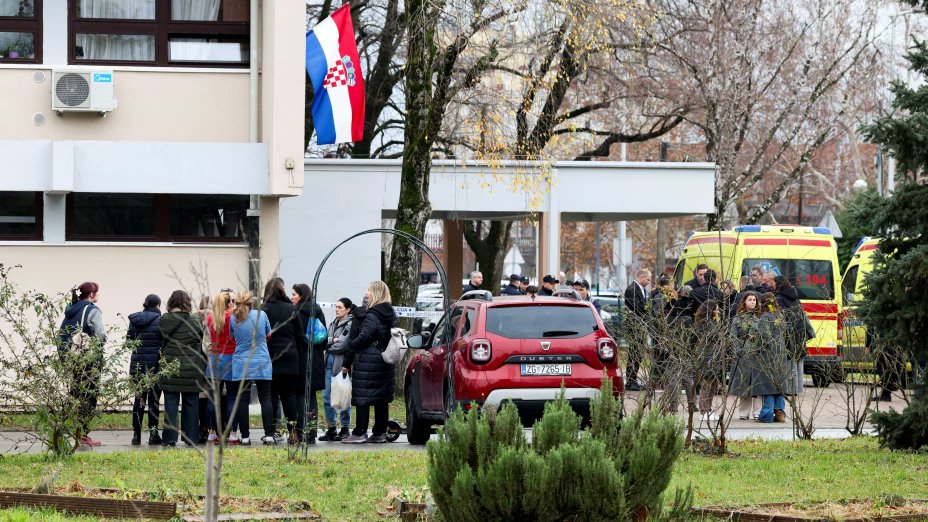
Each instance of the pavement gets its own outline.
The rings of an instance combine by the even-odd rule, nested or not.
[[[812,438],[845,438],[849,436],[847,429],[849,393],[842,385],[832,385],[827,388],[814,388],[807,386],[797,405],[798,412],[805,418],[813,415],[815,430]],[[728,440],[758,439],[763,440],[792,440],[796,439],[792,426],[793,411],[787,405],[787,422],[766,424],[751,420],[731,420],[727,432]],[[101,446],[79,450],[105,453],[117,451],[193,451],[182,445],[175,448],[147,445],[145,436],[141,446],[131,446],[132,430],[92,431],[92,437],[102,442]],[[374,451],[379,450],[396,451],[400,450],[422,451],[425,447],[409,445],[404,434],[396,442],[381,444],[348,444],[321,442],[309,445],[309,451]],[[20,431],[0,431],[0,455],[5,454],[42,452],[43,448],[34,435]],[[885,411],[891,408],[900,411],[907,405],[898,391],[891,402],[872,402],[869,409]],[[643,397],[641,393],[627,393],[625,399],[626,411],[632,410]],[[697,435],[709,436],[708,426],[695,414],[694,421]],[[858,406],[864,404],[867,390],[859,390],[852,395]],[[729,399],[725,409],[727,416],[736,410],[735,398]],[[255,436],[252,448],[258,450],[266,449]],[[721,410],[720,397],[716,397],[714,404],[716,412]],[[872,434],[872,428],[865,423],[864,433]],[[760,406],[760,399],[754,399],[755,412]],[[261,413],[256,405],[251,405],[252,413]],[[531,438],[531,429],[526,429],[527,435]],[[681,404],[679,415],[684,420]],[[280,448],[286,447],[286,443],[279,443]],[[681,397],[681,403],[686,401]]]

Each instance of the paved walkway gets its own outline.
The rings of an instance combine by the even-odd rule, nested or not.
[[[814,412],[815,438],[844,438],[849,436],[846,427],[848,415],[847,392],[837,384],[824,389],[807,387],[797,407],[805,418]],[[729,440],[755,439],[772,440],[790,440],[794,438],[791,417],[794,413],[787,406],[788,419],[786,424],[766,424],[751,420],[731,420],[727,434]],[[131,446],[132,431],[128,430],[94,431],[91,436],[102,442],[102,446],[81,451],[108,452],[128,450],[137,451],[193,451],[182,445],[176,448],[150,447],[144,443],[140,446]],[[310,451],[334,450],[339,451],[406,450],[422,451],[424,446],[412,446],[407,443],[405,435],[401,435],[397,442],[382,444],[359,444],[349,445],[338,443],[318,442],[310,446]],[[23,432],[0,432],[0,454],[32,452],[41,452],[42,448],[33,435]],[[896,392],[891,402],[872,402],[870,408],[884,411],[890,408],[900,411],[907,406],[901,395]],[[626,410],[634,409],[641,398],[641,393],[629,393],[626,397]],[[698,413],[694,419],[698,431],[708,436],[707,426],[699,424]],[[735,412],[735,398],[730,398],[725,411]],[[859,390],[855,396],[859,405],[864,403],[864,390]],[[256,436],[252,447],[256,450],[264,449]],[[680,414],[682,419],[685,399],[681,398]],[[252,405],[253,414],[261,413],[256,405]],[[714,404],[717,411],[720,407],[718,396]],[[760,407],[759,399],[754,399],[755,409]],[[865,427],[865,433],[872,433],[868,423]],[[282,448],[286,445],[282,443],[277,446]],[[527,430],[530,438],[532,430]]]

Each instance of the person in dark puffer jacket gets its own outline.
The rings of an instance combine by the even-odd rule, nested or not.
[[[159,328],[161,313],[161,300],[158,295],[150,294],[145,298],[142,311],[130,314],[126,340],[138,342],[131,353],[130,366],[130,375],[136,377],[159,372],[159,361],[162,344],[162,339]],[[157,384],[141,391],[135,398],[132,413],[133,433],[132,445],[141,445],[142,420],[147,408],[148,415],[149,445],[161,444],[162,440],[158,432],[159,423],[161,390]]]
[[[184,441],[189,445],[195,444],[199,439],[199,393],[205,389],[205,382],[207,361],[202,346],[204,331],[200,321],[191,316],[192,303],[190,297],[185,291],[175,290],[167,302],[168,312],[161,317],[160,330],[164,343],[162,364],[168,364],[176,361],[180,364],[178,370],[162,381],[165,403],[165,424],[162,437],[164,446],[175,446],[178,440],[178,407],[182,401],[183,418],[180,425],[183,429]]]
[[[382,354],[391,339],[391,329],[396,323],[397,317],[390,303],[391,298],[387,285],[381,281],[374,281],[369,286],[364,298],[368,307],[360,326],[358,335],[349,341],[349,350],[343,363],[343,372],[352,371],[352,403],[356,408],[356,425],[351,435],[342,439],[341,443],[384,443],[388,420],[388,408],[394,397],[395,389],[395,367],[383,361]],[[370,437],[367,437],[371,405],[373,406],[375,419]]]

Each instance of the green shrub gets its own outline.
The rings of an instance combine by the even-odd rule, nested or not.
[[[639,411],[623,421],[620,417],[622,403],[611,394],[611,382],[605,379],[599,396],[591,405],[591,428],[585,432],[580,431],[580,418],[574,413],[562,392],[557,400],[546,404],[543,417],[534,425],[532,444],[527,443],[515,406],[507,402],[498,412],[456,411],[447,421],[438,440],[429,442],[429,486],[443,519],[449,521],[519,520],[557,521],[630,520],[636,518],[671,520],[688,511],[693,499],[690,490],[678,492],[672,510],[661,513],[661,497],[669,482],[673,464],[682,449],[681,427],[675,418]]]
[[[900,413],[893,410],[885,412],[871,412],[870,420],[877,434],[881,447],[897,450],[918,450],[922,448],[928,448],[928,394],[922,393],[914,398],[906,408]]]

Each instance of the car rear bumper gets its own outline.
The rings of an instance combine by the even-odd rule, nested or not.
[[[493,390],[487,397],[484,402],[484,406],[492,406],[496,407],[506,400],[510,400],[514,402],[523,402],[530,401],[545,402],[555,400],[561,391],[561,388],[514,388],[512,389],[501,389]],[[564,391],[565,397],[568,401],[579,400],[589,401],[599,395],[599,389],[593,388],[566,388]]]

